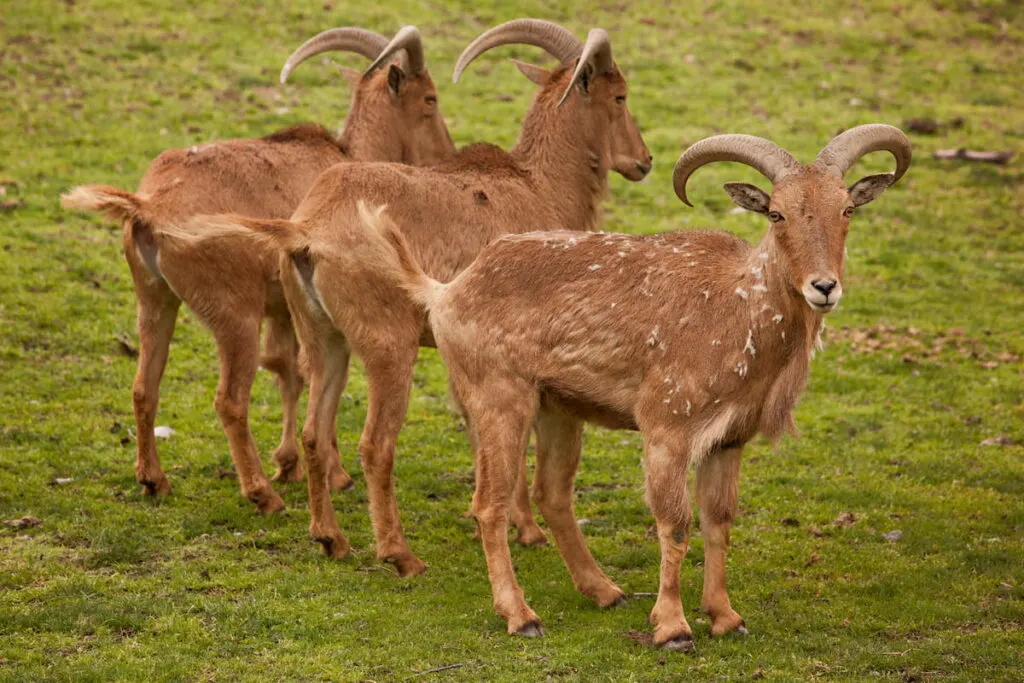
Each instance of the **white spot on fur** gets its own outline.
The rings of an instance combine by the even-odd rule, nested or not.
[[[759,280],[763,278],[763,268],[759,266],[751,268],[751,273]]]
[[[772,317],[773,321],[777,324],[781,323],[783,320],[783,315],[781,314],[777,314]]]
[[[759,283],[752,286],[751,290],[756,292],[767,293],[769,289],[764,285]]]
[[[701,292],[704,296],[707,302],[710,298],[710,289],[706,289]]]
[[[622,251],[620,251],[616,254],[621,258],[623,258],[627,256],[627,253]]]
[[[756,356],[756,351],[755,347],[753,343],[753,338],[752,329],[748,329],[748,335],[745,346],[743,350],[744,353],[749,352],[752,358]]]
[[[743,299],[747,300],[749,295],[747,291],[740,287],[735,288],[735,293]]]
[[[656,326],[651,332],[646,342],[649,347],[653,347],[658,345],[659,341],[658,337],[659,331],[660,326]]]
[[[742,379],[746,376],[748,372],[748,365],[746,361],[740,361],[735,366],[734,370]]]
[[[711,345],[714,346],[719,346],[722,344],[721,340],[715,339],[711,341]]]
[[[601,266],[600,264],[593,264],[587,268],[589,269],[587,270],[594,271],[598,270],[602,267]]]
[[[688,417],[691,413],[691,410],[692,406],[691,402],[687,399],[685,409],[685,413]]]
[[[762,260],[768,260],[769,256],[767,253],[763,252],[759,254],[759,258]]]
[[[610,306],[611,308],[615,308],[617,304],[617,302],[611,302]]]

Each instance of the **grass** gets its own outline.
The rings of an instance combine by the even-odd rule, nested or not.
[[[0,519],[39,517],[37,528],[0,530],[0,680],[396,680],[455,663],[420,680],[647,680],[651,679],[1018,680],[1024,664],[1024,370],[1024,249],[1020,160],[1003,167],[931,160],[935,148],[1021,149],[1022,18],[1019,3],[953,0],[909,3],[780,0],[757,7],[735,0],[664,3],[475,2],[401,3],[284,2],[240,3],[24,0],[0,14],[0,180]],[[134,480],[130,385],[135,363],[120,354],[114,336],[134,330],[133,296],[116,226],[59,210],[58,194],[83,181],[134,187],[150,159],[165,148],[267,132],[304,119],[339,125],[349,97],[347,83],[319,61],[301,67],[291,86],[276,86],[276,71],[293,46],[327,26],[353,23],[389,32],[405,21],[421,26],[450,129],[459,144],[485,139],[509,147],[533,88],[502,57],[538,58],[534,48],[509,48],[478,61],[457,88],[448,79],[458,52],[485,27],[523,14],[553,18],[582,36],[590,26],[606,27],[631,84],[631,104],[656,159],[653,176],[639,185],[612,178],[607,228],[646,233],[718,225],[753,241],[766,229],[762,218],[731,214],[722,181],[763,181],[747,168],[717,165],[702,169],[690,184],[695,210],[680,205],[670,189],[671,164],[686,144],[719,131],[768,136],[807,160],[841,127],[922,117],[964,122],[915,139],[916,157],[907,177],[854,220],[843,309],[834,314],[797,417],[803,437],[748,448],[730,559],[730,595],[752,631],[747,639],[712,640],[698,611],[703,544],[697,534],[683,570],[684,599],[697,640],[697,653],[680,657],[638,644],[653,599],[641,594],[623,608],[600,612],[574,591],[554,548],[513,549],[521,583],[549,632],[543,641],[511,640],[491,608],[483,557],[465,512],[472,491],[467,441],[446,407],[444,369],[435,352],[423,351],[397,464],[400,502],[411,545],[430,566],[424,577],[400,580],[375,563],[363,481],[354,448],[365,411],[365,384],[357,371],[339,415],[339,443],[357,489],[334,500],[355,552],[341,563],[326,561],[308,539],[304,485],[281,486],[289,512],[263,519],[240,497],[212,405],[216,363],[212,340],[186,312],[179,321],[158,419],[178,432],[160,446],[175,492],[163,501],[143,498]],[[639,440],[633,434],[590,430],[576,499],[594,555],[629,593],[656,591],[658,552],[640,490]],[[251,422],[266,463],[277,436],[280,406],[268,374],[260,373],[254,393]],[[890,167],[876,154],[857,166],[850,178]],[[1012,445],[981,446],[998,435],[1012,438]]]

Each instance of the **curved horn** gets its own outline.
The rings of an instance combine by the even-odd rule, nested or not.
[[[463,51],[458,60],[453,73],[453,82],[457,83],[464,70],[475,58],[490,49],[506,44],[526,44],[541,48],[564,64],[573,61],[581,52],[584,46],[578,38],[562,26],[546,20],[525,18],[513,20],[492,28],[479,36]]]
[[[284,84],[293,70],[300,64],[315,55],[329,51],[350,51],[362,55],[371,60],[375,59],[388,44],[387,38],[369,30],[351,27],[343,27],[326,30],[309,39],[298,48],[289,56],[280,73],[280,82]]]
[[[686,183],[691,174],[699,167],[712,162],[721,161],[733,161],[743,163],[752,167],[760,172],[774,184],[800,167],[799,162],[787,151],[771,141],[760,137],[740,134],[727,134],[710,137],[693,144],[681,155],[675,166],[673,174],[673,186],[678,197],[688,206],[692,206],[686,195]]]
[[[387,44],[369,67],[365,70],[364,75],[369,73],[384,63],[396,52],[404,50],[407,56],[408,71],[412,74],[417,74],[423,71],[425,63],[421,34],[415,26],[406,25],[399,30],[391,41]]]
[[[590,30],[586,42],[583,47],[575,69],[567,87],[559,101],[559,105],[567,98],[578,78],[587,67],[592,66],[594,75],[609,72],[613,67],[610,41],[606,30],[595,28]]]
[[[833,138],[819,153],[814,164],[842,178],[859,158],[871,152],[883,150],[889,152],[895,157],[897,166],[892,183],[898,182],[909,166],[912,155],[912,146],[906,135],[898,128],[883,124],[867,124],[854,127]]]

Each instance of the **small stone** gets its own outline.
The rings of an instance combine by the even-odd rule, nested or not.
[[[158,438],[168,439],[172,435],[176,432],[170,426],[158,426],[154,428],[154,436]]]
[[[889,532],[882,535],[884,539],[890,542],[897,542],[901,540],[903,533],[901,530],[894,530]]]

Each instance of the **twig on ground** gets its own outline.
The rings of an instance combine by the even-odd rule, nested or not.
[[[464,663],[457,663],[415,673],[401,680],[408,680],[417,677],[463,667]]]
[[[933,158],[940,159],[957,159],[961,160],[986,162],[998,164],[1005,164],[1013,157],[1014,153],[1008,150],[996,151],[989,151],[971,150],[964,148],[956,149],[941,149],[933,152]]]

